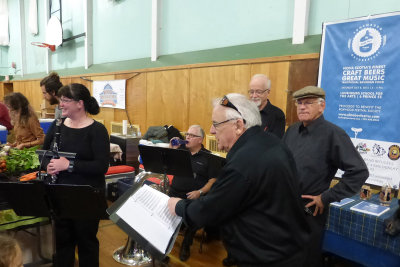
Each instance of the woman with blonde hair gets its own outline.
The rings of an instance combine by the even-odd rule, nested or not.
[[[38,118],[26,97],[22,93],[17,92],[6,95],[4,98],[4,102],[8,108],[10,112],[11,120],[14,127],[15,142],[11,145],[19,149],[27,148],[43,144],[45,135],[40,125]]]

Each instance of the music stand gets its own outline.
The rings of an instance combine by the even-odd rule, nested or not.
[[[157,173],[175,175],[193,177],[193,173],[191,163],[190,152],[186,150],[158,147],[142,145],[138,145],[139,149],[140,155],[142,159],[145,170],[150,172]]]
[[[27,183],[15,182],[4,182],[0,183],[0,191],[17,215],[22,216],[50,217],[53,235],[53,264],[57,266],[55,255],[56,255],[55,224],[55,219],[105,219],[109,217],[106,213],[107,205],[104,192],[88,185],[74,185],[52,184],[47,184],[41,181]]]
[[[191,161],[191,153],[187,150],[177,149],[158,147],[142,145],[138,145],[141,158],[143,162],[144,167],[147,172],[159,173],[164,175],[164,181],[163,188],[166,193],[166,187],[167,183],[169,184],[167,177],[167,174],[172,175],[176,175],[190,177],[194,177]]]
[[[206,156],[208,161],[208,169],[209,169],[208,173],[210,178],[217,178],[220,174],[222,168],[225,164],[226,163],[226,159],[222,157],[218,156],[214,154],[202,151],[199,151],[201,154]]]
[[[191,158],[190,152],[186,150],[174,149],[159,147],[139,145],[139,150],[146,172],[151,173],[159,173],[164,175],[164,193],[167,182],[166,174],[194,177],[192,169]],[[136,183],[125,192],[107,211],[110,215],[110,219],[115,223],[134,240],[140,245],[143,250],[147,251],[155,258],[160,260],[164,259],[165,255],[164,253],[159,251],[135,230],[116,214],[119,209],[138,189],[140,185]],[[179,231],[179,227],[177,227],[170,241],[167,251],[171,251],[174,242]]]

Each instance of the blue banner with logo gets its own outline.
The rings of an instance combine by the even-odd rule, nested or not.
[[[365,17],[330,23],[324,23],[318,84],[326,91],[326,108],[324,114],[325,118],[343,128],[351,138],[357,149],[363,157],[369,168],[370,176],[367,182],[376,185],[390,184],[398,186],[400,179],[400,149],[400,133],[397,120],[400,114],[400,12]]]

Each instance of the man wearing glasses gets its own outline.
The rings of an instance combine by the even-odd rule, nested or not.
[[[209,153],[211,152],[205,149],[202,143],[205,135],[203,129],[198,125],[191,125],[186,134],[186,139],[187,143],[184,145],[176,146],[172,145],[174,139],[180,139],[176,137],[171,139],[170,143],[170,147],[175,149],[180,148],[189,150],[192,156],[191,157],[192,168],[195,175],[195,178],[189,177],[175,176],[172,182],[169,192],[169,196],[174,197],[178,197],[184,199],[197,199],[202,195],[208,192],[216,179],[209,177],[208,160],[207,156],[203,153]],[[188,227],[185,232],[185,233],[180,252],[180,261],[186,261],[190,256],[190,247],[193,242],[193,238],[198,228]]]
[[[168,204],[170,212],[182,216],[185,223],[199,228],[205,225],[219,225],[221,229],[221,234],[231,262],[239,266],[257,266],[284,267],[301,266],[305,256],[304,248],[309,236],[309,230],[305,215],[302,208],[299,185],[296,176],[296,168],[293,157],[288,149],[277,137],[265,133],[261,128],[261,120],[259,111],[256,105],[245,96],[238,94],[229,94],[215,102],[212,117],[212,124],[210,132],[215,135],[218,143],[218,148],[227,151],[226,163],[216,181],[207,195],[195,200],[187,200],[171,197]]]
[[[283,140],[292,152],[296,162],[301,188],[302,197],[305,203],[305,211],[311,215],[309,219],[312,230],[313,228],[309,260],[306,266],[321,266],[321,244],[328,212],[329,203],[352,196],[359,191],[369,174],[365,163],[355,148],[350,138],[343,129],[325,120],[323,114],[325,107],[325,93],[323,89],[315,86],[308,86],[296,91],[293,95],[297,109],[297,114],[300,121],[289,127],[284,136]],[[342,177],[334,187],[328,188],[338,169],[344,171]]]
[[[271,104],[269,100],[269,96],[270,92],[271,82],[269,78],[263,74],[255,74],[250,80],[248,93],[250,99],[258,106],[260,113],[262,122],[261,127],[264,131],[272,133],[281,138],[283,137],[285,129],[285,115],[281,109]]]

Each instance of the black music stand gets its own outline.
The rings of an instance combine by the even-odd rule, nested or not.
[[[172,175],[176,175],[190,177],[194,177],[191,161],[191,155],[188,150],[176,149],[142,145],[138,145],[139,149],[140,155],[142,159],[145,170],[149,172],[155,173],[159,173],[164,175],[164,193],[166,188],[167,183],[169,184],[167,177],[167,174]]]
[[[57,266],[55,259],[56,252],[55,239],[55,219],[108,219],[106,211],[107,207],[104,191],[87,185],[74,185],[52,184],[47,184],[40,181],[23,183],[19,182],[6,182],[0,183],[0,191],[17,215],[22,216],[50,217],[52,225],[53,237],[53,265]]]
[[[141,156],[145,170],[150,172],[157,173],[175,175],[193,177],[193,173],[191,163],[190,152],[187,150],[158,147],[142,145],[139,145],[140,156]]]
[[[210,178],[217,178],[220,174],[222,168],[226,163],[226,159],[224,158],[208,152],[200,151],[198,152],[206,156],[208,160],[208,170],[209,168],[208,174]]]
[[[190,177],[194,176],[192,169],[191,158],[190,152],[186,150],[149,146],[143,145],[139,145],[140,155],[142,159],[144,167],[147,172],[164,174],[164,191],[168,180],[167,181],[166,174],[185,176]],[[110,219],[114,222],[144,249],[150,253],[155,258],[160,260],[164,259],[166,255],[162,252],[158,250],[135,230],[116,214],[119,209],[139,188],[139,184],[135,184],[130,188],[106,211],[110,215]],[[173,243],[179,231],[179,227],[177,227],[168,247],[167,251],[172,249]]]

